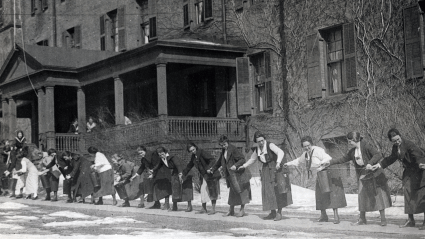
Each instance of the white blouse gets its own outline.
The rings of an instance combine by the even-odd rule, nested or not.
[[[106,171],[110,169],[112,169],[112,167],[111,165],[104,154],[99,152],[97,152],[95,156],[95,166],[98,172],[101,173]]]
[[[359,148],[355,148],[355,159],[356,163],[360,166],[364,166],[364,164],[365,166],[364,161],[362,157],[360,145],[359,144]]]
[[[306,153],[308,156],[308,160],[312,160],[311,165],[312,168],[317,168],[324,162],[328,162],[333,158],[325,152],[325,150],[317,146],[312,146],[312,150],[314,150],[312,155],[310,159],[310,153],[304,152],[301,156],[294,160],[287,163],[288,166],[299,166],[301,162],[302,163],[305,164],[306,162]]]
[[[260,160],[264,163],[266,163],[265,154],[267,154],[267,143],[265,140],[264,143],[262,150],[258,145],[256,151],[254,151],[250,158],[243,166],[245,168],[254,163],[257,158],[260,157]],[[270,150],[272,150],[277,156],[277,164],[279,164],[281,163],[284,156],[284,154],[283,150],[282,150],[273,143],[270,143]]]

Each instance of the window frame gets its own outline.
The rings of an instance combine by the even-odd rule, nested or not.
[[[255,105],[257,109],[257,113],[268,112],[273,111],[274,102],[273,101],[273,82],[271,66],[271,54],[269,50],[265,50],[260,52],[250,55],[250,60],[253,67],[253,71],[255,95]]]
[[[183,3],[183,29],[186,29],[190,28],[190,16],[189,3],[188,1],[185,3]]]

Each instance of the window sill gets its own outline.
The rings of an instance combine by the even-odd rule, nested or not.
[[[204,23],[207,22],[214,20],[214,18],[212,17],[208,17],[210,18],[206,18],[204,19]]]

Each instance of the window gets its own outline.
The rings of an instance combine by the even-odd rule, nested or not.
[[[40,46],[48,46],[48,40],[43,40],[36,43],[36,44]]]
[[[100,46],[101,50],[106,50],[118,52],[126,50],[126,43],[125,20],[125,12],[124,7],[122,7],[111,11],[104,15],[100,16]]]
[[[251,61],[254,68],[254,75],[256,92],[257,106],[257,111],[262,112],[270,110],[273,108],[272,99],[273,99],[272,94],[272,81],[271,74],[270,53],[267,51],[255,55],[251,57]]]
[[[203,6],[203,2],[199,2],[195,4],[196,21],[196,24],[200,24],[200,23],[204,22]]]
[[[206,21],[212,19],[213,15],[212,11],[213,9],[213,1],[211,0],[205,0],[205,12],[204,10],[205,14],[205,19]]]
[[[406,65],[406,75],[407,79],[418,78],[423,77],[423,71],[422,54],[420,34],[420,15],[418,7],[416,5],[412,7],[405,8],[403,12],[404,22],[405,57]]]
[[[0,0],[0,27],[3,23],[3,5],[1,4],[3,4],[2,0]]]
[[[145,22],[147,23],[141,24],[141,34],[142,44],[146,44],[149,43],[149,22]]]
[[[149,41],[152,41],[157,39],[157,16],[156,5],[156,1],[152,1],[150,0],[148,1],[149,17]]]
[[[36,0],[31,0],[31,14],[34,15],[36,10],[37,10],[37,4]]]
[[[189,26],[189,6],[187,3],[183,5],[183,24],[184,28],[190,27]]]
[[[40,6],[43,11],[45,11],[48,7],[48,0],[40,0]]]
[[[71,28],[63,32],[62,38],[63,46],[67,48],[76,48],[80,49],[81,47],[81,28],[80,26],[76,26],[76,27]]]
[[[355,48],[355,31],[353,22],[339,26],[323,30],[320,30],[320,34],[314,34],[307,37],[307,69],[308,95],[309,99],[322,97],[322,90],[329,96],[348,92],[357,89],[356,51]],[[322,37],[324,41],[318,40]]]

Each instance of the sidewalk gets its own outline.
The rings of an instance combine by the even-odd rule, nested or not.
[[[318,212],[306,213],[300,213],[287,208],[283,210],[284,219],[278,222],[266,220],[262,220],[260,217],[264,216],[268,213],[247,206],[247,216],[241,218],[231,217],[222,217],[222,214],[227,211],[228,207],[218,206],[218,213],[214,215],[195,214],[195,211],[200,208],[199,205],[195,205],[195,210],[188,213],[183,211],[186,207],[186,203],[179,203],[180,208],[178,212],[170,212],[162,210],[139,209],[137,206],[138,202],[131,201],[132,206],[128,208],[124,208],[113,206],[110,200],[103,200],[106,205],[96,206],[91,204],[67,203],[63,200],[55,202],[37,200],[11,199],[7,197],[0,197],[0,203],[9,202],[19,203],[31,206],[39,206],[56,207],[61,210],[69,209],[90,210],[98,210],[112,212],[128,213],[129,216],[141,213],[151,215],[163,216],[181,218],[187,218],[226,222],[239,222],[245,227],[249,227],[250,224],[262,224],[265,228],[272,227],[278,227],[282,224],[282,229],[288,230],[306,229],[314,231],[351,232],[360,232],[364,233],[370,232],[371,236],[375,233],[380,233],[398,235],[405,237],[425,238],[425,231],[418,230],[419,225],[422,224],[422,218],[417,217],[417,228],[399,228],[398,225],[404,221],[392,218],[387,218],[389,224],[385,227],[378,226],[379,218],[372,217],[368,217],[368,225],[362,226],[353,226],[350,224],[356,220],[357,215],[349,216],[342,216],[341,224],[333,224],[330,216],[330,222],[322,223],[315,222],[316,217],[318,217]],[[153,203],[148,203],[147,206],[149,206]]]

